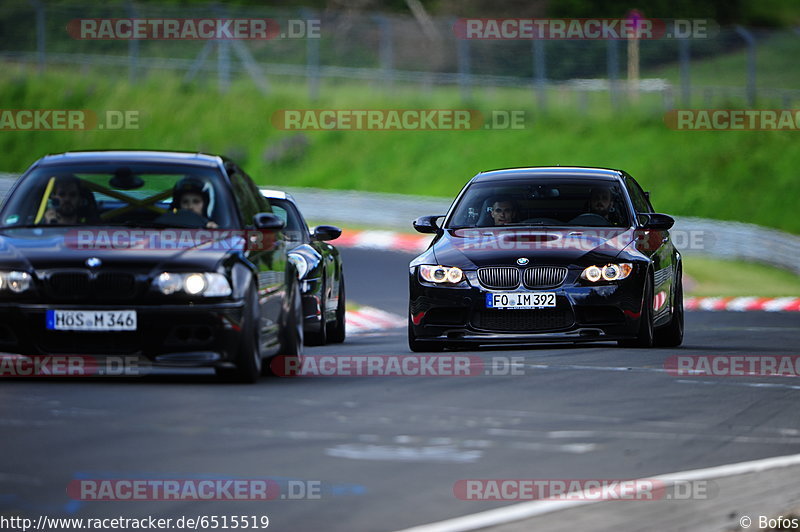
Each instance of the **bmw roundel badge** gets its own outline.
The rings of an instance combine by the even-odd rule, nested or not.
[[[529,259],[524,257],[523,257],[516,259],[517,264],[521,266],[527,265],[529,263]]]

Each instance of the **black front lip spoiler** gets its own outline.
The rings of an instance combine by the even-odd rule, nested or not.
[[[447,331],[438,336],[430,337],[419,337],[415,340],[421,343],[427,342],[434,343],[448,342],[453,343],[488,344],[514,344],[576,342],[613,341],[629,338],[629,336],[609,335],[603,329],[594,327],[582,327],[574,330],[557,332],[527,333],[501,332],[480,332],[462,329]]]

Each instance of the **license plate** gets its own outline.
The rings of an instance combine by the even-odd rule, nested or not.
[[[46,329],[51,330],[90,331],[135,331],[137,327],[137,314],[135,310],[46,310]]]
[[[556,307],[556,294],[552,292],[506,292],[502,293],[486,293],[486,307],[498,309],[531,309],[552,307]]]

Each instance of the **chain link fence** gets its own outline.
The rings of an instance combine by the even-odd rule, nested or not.
[[[458,38],[455,18],[420,17],[361,12],[195,4],[190,7],[135,3],[46,5],[35,0],[27,4],[13,2],[0,7],[0,57],[8,61],[26,62],[43,71],[50,65],[71,65],[83,70],[97,66],[110,75],[127,76],[132,83],[154,71],[165,70],[181,73],[187,82],[214,82],[222,92],[239,76],[248,76],[267,94],[272,80],[303,80],[312,99],[320,97],[321,81],[352,80],[367,81],[388,89],[397,84],[412,84],[424,88],[436,85],[457,85],[463,99],[469,99],[476,87],[525,87],[533,91],[538,106],[547,108],[552,91],[576,93],[578,101],[588,93],[607,93],[610,105],[624,103],[629,92],[627,82],[628,43],[624,40],[481,40]],[[637,85],[639,92],[659,94],[663,109],[696,104],[710,106],[769,102],[789,108],[800,98],[800,90],[775,84],[774,79],[781,76],[780,67],[759,59],[758,49],[765,43],[787,43],[800,39],[797,31],[760,31],[738,27],[716,29],[706,38],[640,40],[638,55],[642,78]],[[73,38],[76,20],[144,18],[173,19],[198,18],[273,18],[287,38],[265,40],[85,40]],[[736,51],[746,52],[747,62],[732,76],[715,79],[706,72],[700,82],[694,79],[691,65],[694,60],[712,59]],[[301,22],[297,38],[289,38],[298,21],[319,21],[319,38],[306,38]]]

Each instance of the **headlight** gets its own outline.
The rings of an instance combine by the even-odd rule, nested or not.
[[[179,273],[163,272],[155,279],[154,284],[157,289],[167,296],[177,292],[182,292],[186,294],[194,296],[213,297],[221,297],[230,295],[232,292],[230,285],[226,277],[219,273]]]
[[[7,271],[5,272],[0,272],[0,290],[8,290],[15,293],[21,293],[29,289],[31,284],[31,276],[27,272],[19,271]]]
[[[299,279],[303,279],[310,269],[311,267],[307,259],[302,255],[298,253],[288,253],[288,259],[295,267],[297,271]]]
[[[593,265],[584,269],[580,277],[585,280],[592,282],[596,282],[600,280],[611,281],[621,280],[629,276],[633,269],[632,264],[628,263],[614,264],[610,263],[600,267]]]
[[[438,265],[434,266],[430,265],[420,265],[419,268],[420,275],[423,280],[434,283],[449,283],[456,284],[461,282],[464,278],[463,272],[460,268],[454,267],[449,267]]]

